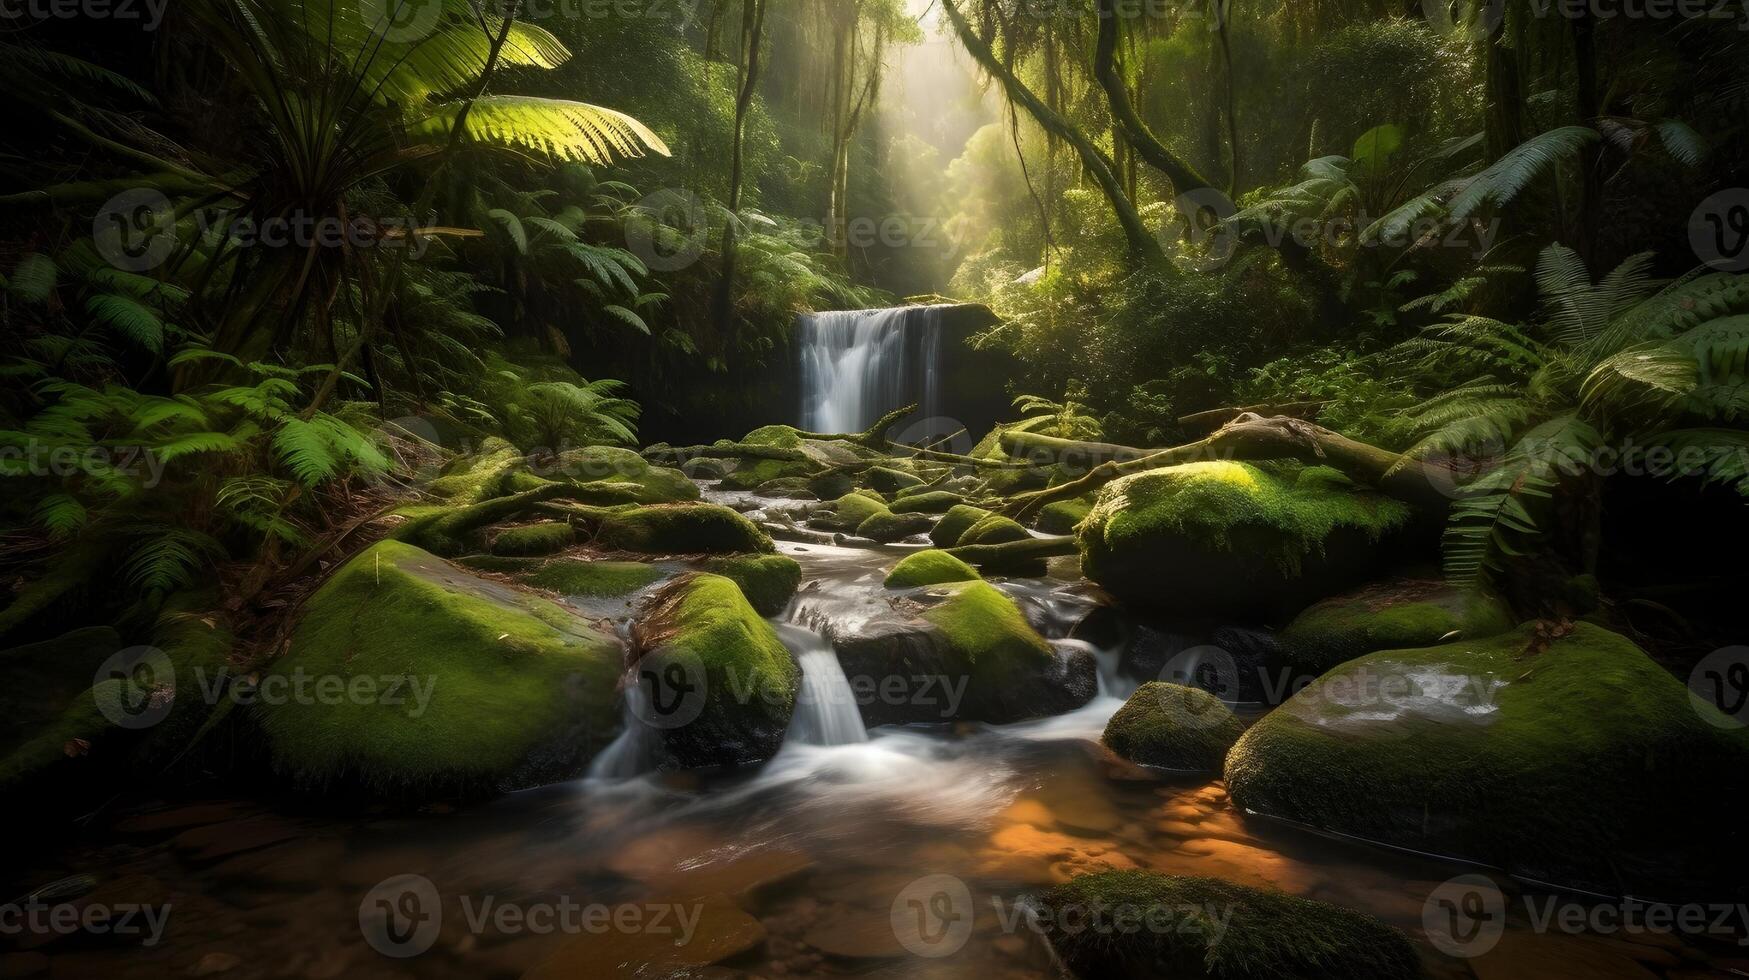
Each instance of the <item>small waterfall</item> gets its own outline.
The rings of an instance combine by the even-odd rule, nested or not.
[[[592,760],[586,773],[586,778],[614,780],[633,778],[651,769],[658,745],[659,733],[642,720],[648,705],[648,695],[634,674],[625,684],[624,730]]]
[[[843,745],[866,742],[868,738],[853,691],[830,643],[814,631],[791,624],[779,624],[777,628],[781,638],[796,656],[803,675],[788,733],[788,741],[820,746]]]
[[[802,315],[797,326],[802,395],[801,427],[815,432],[858,432],[873,424],[885,413],[915,401],[925,418],[940,415],[942,310],[949,307],[918,306],[858,311],[837,311]]]

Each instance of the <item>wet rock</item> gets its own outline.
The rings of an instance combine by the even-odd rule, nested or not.
[[[572,776],[619,730],[618,687],[622,660],[619,642],[557,603],[469,573],[405,543],[388,539],[356,556],[307,601],[286,655],[274,662],[257,689],[286,695],[260,698],[254,709],[277,768],[307,788],[339,783],[386,794],[412,796],[537,783]]]
[[[1167,615],[1238,621],[1290,614],[1310,602],[1356,583],[1388,559],[1387,537],[1408,527],[1412,513],[1402,502],[1356,486],[1331,468],[1219,461],[1191,463],[1139,473],[1108,484],[1077,533],[1085,574],[1129,605]]]
[[[1331,671],[1254,725],[1227,755],[1226,780],[1236,805],[1327,829],[1494,866],[1532,878],[1597,889],[1683,887],[1692,895],[1706,882],[1743,881],[1742,827],[1732,816],[1749,804],[1749,786],[1718,774],[1749,771],[1749,730],[1728,728],[1721,717],[1625,638],[1586,623],[1567,625],[1532,624],[1500,636],[1433,647],[1370,654]]]
[[[1198,772],[1219,772],[1228,751],[1244,729],[1224,703],[1202,689],[1152,681],[1138,689],[1110,719],[1103,733],[1103,742],[1118,755],[1135,763],[1167,769]]]
[[[892,589],[908,589],[954,582],[980,580],[980,576],[976,570],[959,559],[942,551],[930,549],[914,553],[901,560],[888,575],[884,582],[885,587]]]
[[[1065,965],[1083,978],[1199,977],[1246,980],[1282,977],[1361,977],[1408,980],[1421,974],[1416,951],[1403,934],[1360,912],[1208,878],[1170,876],[1144,871],[1117,871],[1084,875],[1044,892],[1039,901],[1045,935]],[[1098,910],[1130,909],[1140,918],[1174,924],[1163,928],[1141,928],[1127,933],[1087,928],[1087,916]]]
[[[650,721],[661,734],[662,766],[685,769],[753,764],[770,758],[780,748],[792,714],[801,670],[770,624],[757,614],[733,580],[717,575],[690,572],[671,581],[653,596],[633,629],[634,655],[640,671],[651,671],[657,679]]]
[[[771,617],[781,614],[796,592],[802,578],[802,567],[792,558],[780,555],[756,555],[752,556],[735,556],[713,559],[704,563],[703,570],[729,578],[738,585],[748,601],[761,616]]]
[[[1422,647],[1460,638],[1475,640],[1505,632],[1514,626],[1509,610],[1498,598],[1473,591],[1456,589],[1439,580],[1401,579],[1371,584],[1348,594],[1320,601],[1297,615],[1276,637],[1284,663],[1312,678],[1357,657],[1380,650]]]

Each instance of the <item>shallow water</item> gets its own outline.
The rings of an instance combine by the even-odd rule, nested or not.
[[[781,630],[804,664],[812,707],[796,719],[783,751],[758,771],[727,779],[639,774],[637,745],[615,745],[585,779],[508,796],[463,810],[362,818],[307,815],[231,800],[148,808],[99,830],[65,852],[22,857],[26,889],[78,872],[96,876],[96,889],[77,902],[169,904],[168,932],[154,945],[92,943],[88,936],[37,937],[9,963],[62,976],[515,977],[545,961],[557,976],[690,976],[1033,977],[1052,970],[1048,951],[1019,914],[1028,895],[1087,870],[1136,867],[1216,877],[1361,909],[1407,931],[1435,977],[1710,976],[1744,963],[1734,946],[1701,949],[1654,935],[1570,936],[1537,934],[1517,915],[1493,951],[1473,961],[1442,954],[1425,936],[1422,918],[1439,883],[1476,869],[1323,837],[1237,812],[1217,780],[1174,778],[1117,761],[1096,744],[1105,723],[1134,685],[1117,672],[1118,651],[1100,649],[1101,694],[1080,711],[1012,726],[948,725],[862,730],[843,713],[844,676],[812,626],[872,617],[889,605],[879,579],[899,551],[786,544],[807,572]],[[1003,583],[1050,636],[1061,637],[1093,601],[1068,582],[1032,579]],[[385,955],[379,899],[396,896],[409,874],[430,881],[426,931],[411,934],[416,956]],[[565,906],[599,906],[640,925],[595,933],[581,917],[563,920]],[[943,900],[957,928],[930,929]],[[676,945],[678,922],[691,915],[693,941]],[[725,951],[719,968],[698,968]]]

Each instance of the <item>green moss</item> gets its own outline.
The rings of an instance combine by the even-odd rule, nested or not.
[[[1225,551],[1235,547],[1234,530],[1242,526],[1266,528],[1275,544],[1271,557],[1286,567],[1294,567],[1339,527],[1356,528],[1375,538],[1408,522],[1410,509],[1398,500],[1360,491],[1339,473],[1324,466],[1277,472],[1244,462],[1210,461],[1152,470],[1119,479],[1103,488],[1079,533],[1090,554],[1147,546],[1167,535],[1181,536],[1212,551]]]
[[[959,494],[949,491],[929,491],[927,492],[898,496],[889,507],[895,513],[919,513],[934,514],[945,513],[955,506],[963,504],[963,497]]]
[[[878,542],[889,543],[930,530],[932,521],[924,514],[895,514],[883,507],[879,511],[865,520],[855,529],[858,535]]]
[[[748,519],[729,508],[714,504],[673,504],[642,507],[605,512],[592,543],[602,548],[650,554],[679,554],[768,552],[773,549],[771,539]]]
[[[1224,703],[1203,689],[1156,681],[1142,685],[1110,719],[1103,733],[1103,742],[1119,756],[1141,764],[1183,771],[1220,772],[1226,753],[1243,732],[1243,727]]]
[[[812,525],[835,531],[854,532],[868,519],[880,514],[891,514],[884,502],[861,492],[851,492],[840,497],[813,513],[810,521]]]
[[[1046,891],[1041,898],[1045,935],[1073,974],[1083,977],[1127,977],[1160,976],[1246,980],[1288,977],[1304,980],[1344,980],[1363,977],[1379,980],[1410,980],[1422,974],[1416,950],[1402,933],[1363,913],[1320,902],[1253,888],[1213,878],[1173,876],[1148,871],[1126,870],[1081,875]],[[1136,923],[1158,923],[1154,928],[1112,929],[1117,912]],[[1088,928],[1101,913],[1107,928]]]
[[[478,452],[453,461],[425,488],[432,494],[458,504],[476,503],[509,492],[505,487],[506,477],[526,465],[521,451],[503,439],[490,437],[483,441]]]
[[[502,556],[483,554],[475,554],[453,559],[456,564],[474,570],[502,574],[530,573],[543,566],[547,559],[542,557]]]
[[[1069,500],[1055,501],[1041,509],[1036,525],[1037,529],[1043,533],[1060,535],[1073,533],[1078,525],[1087,517],[1092,508],[1092,501],[1087,498],[1077,498]]]
[[[728,578],[737,584],[748,601],[761,616],[776,616],[782,612],[799,587],[802,575],[801,565],[790,557],[779,555],[761,555],[757,556],[737,556],[715,559],[705,562],[704,570]]]
[[[752,763],[771,757],[781,745],[793,708],[801,671],[771,625],[757,614],[734,581],[722,576],[696,572],[674,579],[651,599],[646,617],[633,630],[643,663],[653,660],[703,672],[703,703],[696,718],[675,727],[660,730],[666,751],[673,763],[685,768]]]
[[[980,580],[954,586],[952,595],[945,601],[924,611],[923,618],[941,629],[954,651],[966,659],[976,672],[1005,663],[1040,663],[1052,657],[1052,648],[1029,624],[1010,598],[994,587]]]
[[[814,474],[820,467],[809,459],[789,460],[748,458],[743,459],[722,481],[723,487],[729,489],[753,489],[772,480],[787,477],[805,477]],[[801,449],[803,442],[797,429],[786,425],[770,425],[753,430],[741,441],[746,444],[784,449]]]
[[[394,794],[481,787],[570,775],[618,729],[619,644],[556,604],[474,576],[405,543],[385,540],[353,557],[309,599],[286,654],[262,677],[263,696],[255,711],[277,767],[307,784],[343,780]],[[353,684],[374,686],[371,697],[350,697]],[[385,703],[381,695],[396,683],[401,704]]]
[[[940,550],[929,549],[917,552],[902,559],[885,579],[884,586],[893,589],[907,589],[953,582],[981,580],[978,571],[959,559]]]
[[[570,523],[558,521],[551,521],[506,528],[496,534],[491,541],[490,549],[493,554],[503,556],[536,556],[553,554],[571,546],[576,538]]]
[[[914,474],[889,466],[871,467],[866,476],[870,487],[884,494],[892,495],[906,489],[920,486],[925,482]]]
[[[615,598],[630,595],[663,579],[666,575],[659,567],[643,563],[624,561],[596,561],[562,558],[547,563],[522,579],[525,584],[569,596],[582,596],[602,598]]]
[[[564,451],[552,467],[539,469],[542,476],[569,481],[585,488],[584,502],[601,504],[630,503],[648,504],[696,501],[701,497],[697,485],[680,470],[652,465],[635,451],[617,447],[597,446]]]
[[[1678,867],[1674,852],[1688,845],[1711,868],[1718,853],[1741,853],[1741,817],[1749,792],[1742,782],[1719,775],[1749,771],[1749,729],[1728,730],[1705,719],[1716,714],[1624,637],[1581,622],[1562,636],[1534,623],[1503,635],[1434,647],[1373,653],[1329,672],[1254,725],[1228,755],[1224,774],[1235,802],[1249,809],[1375,840],[1499,866],[1510,871],[1581,887],[1645,886],[1637,873]]]
[[[1031,537],[1026,528],[1010,518],[996,514],[988,514],[972,525],[958,540],[957,546],[978,545],[990,545],[1025,540]]]
[[[937,523],[930,536],[932,542],[938,549],[957,546],[966,532],[981,520],[991,515],[991,512],[971,505],[963,504],[951,507]]]
[[[1277,637],[1285,661],[1297,670],[1315,677],[1344,662],[1374,651],[1435,645],[1454,631],[1471,640],[1503,633],[1514,626],[1509,610],[1499,599],[1488,595],[1455,589],[1433,580],[1401,580],[1372,585],[1352,593],[1319,602],[1299,614]]]

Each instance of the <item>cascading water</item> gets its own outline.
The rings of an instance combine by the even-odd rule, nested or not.
[[[858,311],[838,311],[802,315],[797,328],[802,398],[801,427],[816,432],[858,432],[873,424],[885,413],[916,401],[925,418],[940,414],[942,311],[952,307],[922,306]]]
[[[853,691],[831,644],[817,632],[792,624],[781,624],[777,627],[780,637],[796,656],[802,672],[802,685],[798,693],[788,735],[788,742],[820,746],[843,745],[866,742],[868,738]]]

